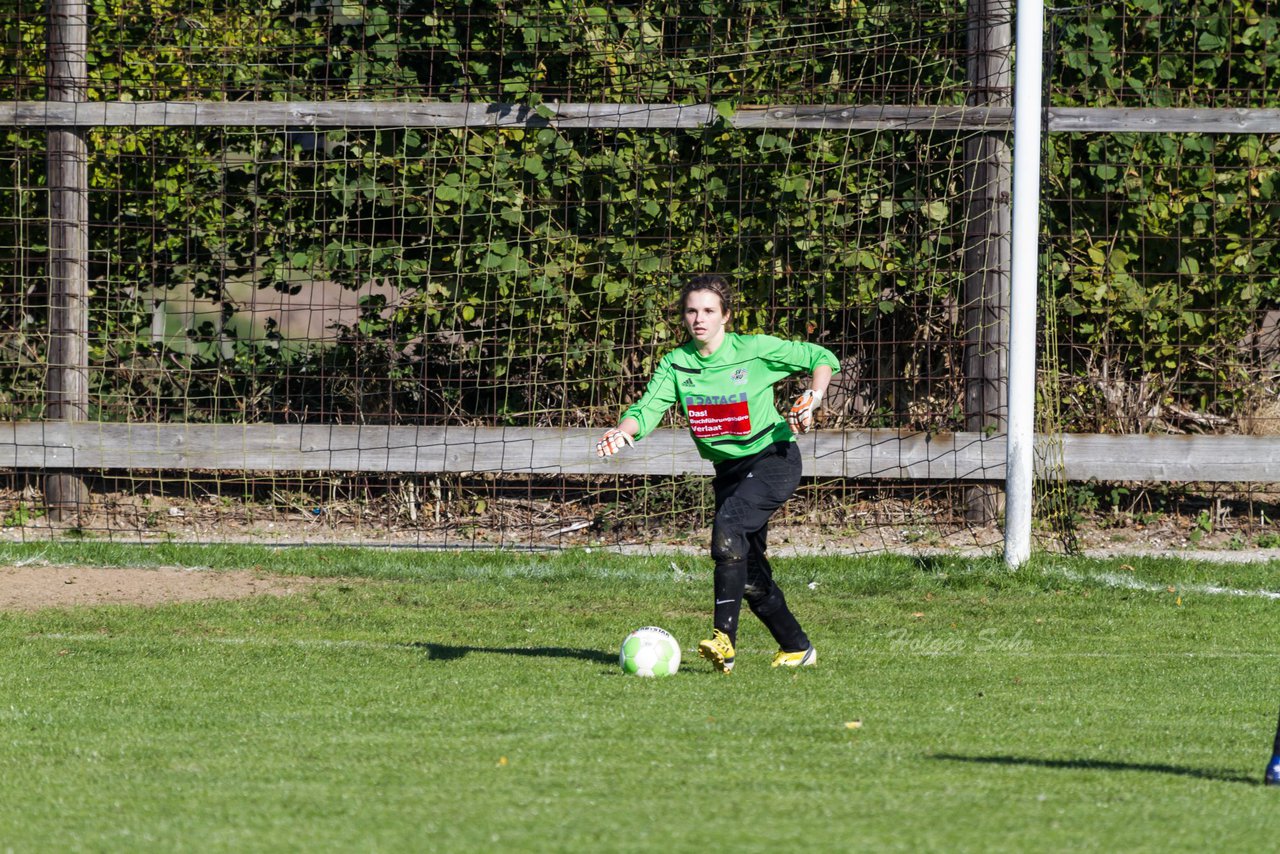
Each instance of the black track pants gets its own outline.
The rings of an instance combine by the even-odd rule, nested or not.
[[[807,650],[810,641],[787,606],[784,595],[774,580],[771,567],[766,557],[768,521],[772,515],[795,491],[801,476],[801,453],[794,442],[780,442],[749,458],[717,464],[713,486],[716,502],[716,512],[712,535],[711,554],[715,562],[714,584],[715,594],[714,626],[736,640],[741,605],[744,597],[750,609],[767,627],[783,651]]]

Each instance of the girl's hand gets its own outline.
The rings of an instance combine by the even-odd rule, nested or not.
[[[625,446],[634,446],[634,440],[632,436],[617,427],[608,430],[596,446],[596,452],[599,457],[611,456],[617,453]]]
[[[810,388],[797,398],[787,416],[788,423],[793,432],[801,434],[809,432],[814,427],[814,413],[820,405],[823,393]]]

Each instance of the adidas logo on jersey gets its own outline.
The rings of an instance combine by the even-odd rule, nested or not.
[[[695,386],[695,384],[692,378],[687,378],[681,385],[686,388]]]

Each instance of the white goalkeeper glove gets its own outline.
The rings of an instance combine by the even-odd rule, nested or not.
[[[824,393],[810,388],[797,398],[790,410],[787,417],[788,423],[793,432],[801,434],[809,432],[814,427],[814,412],[818,409]]]
[[[625,446],[634,446],[635,442],[632,436],[618,428],[614,427],[609,429],[597,443],[596,448],[597,456],[602,457],[611,456],[617,453]]]

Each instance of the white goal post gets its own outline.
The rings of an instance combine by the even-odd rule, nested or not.
[[[1008,345],[1006,505],[1004,557],[1007,565],[1014,569],[1030,558],[1033,499],[1036,303],[1038,279],[1042,101],[1042,72],[1044,57],[1044,6],[1042,0],[1018,3],[1016,12],[1011,290],[1010,301],[1010,332]]]

